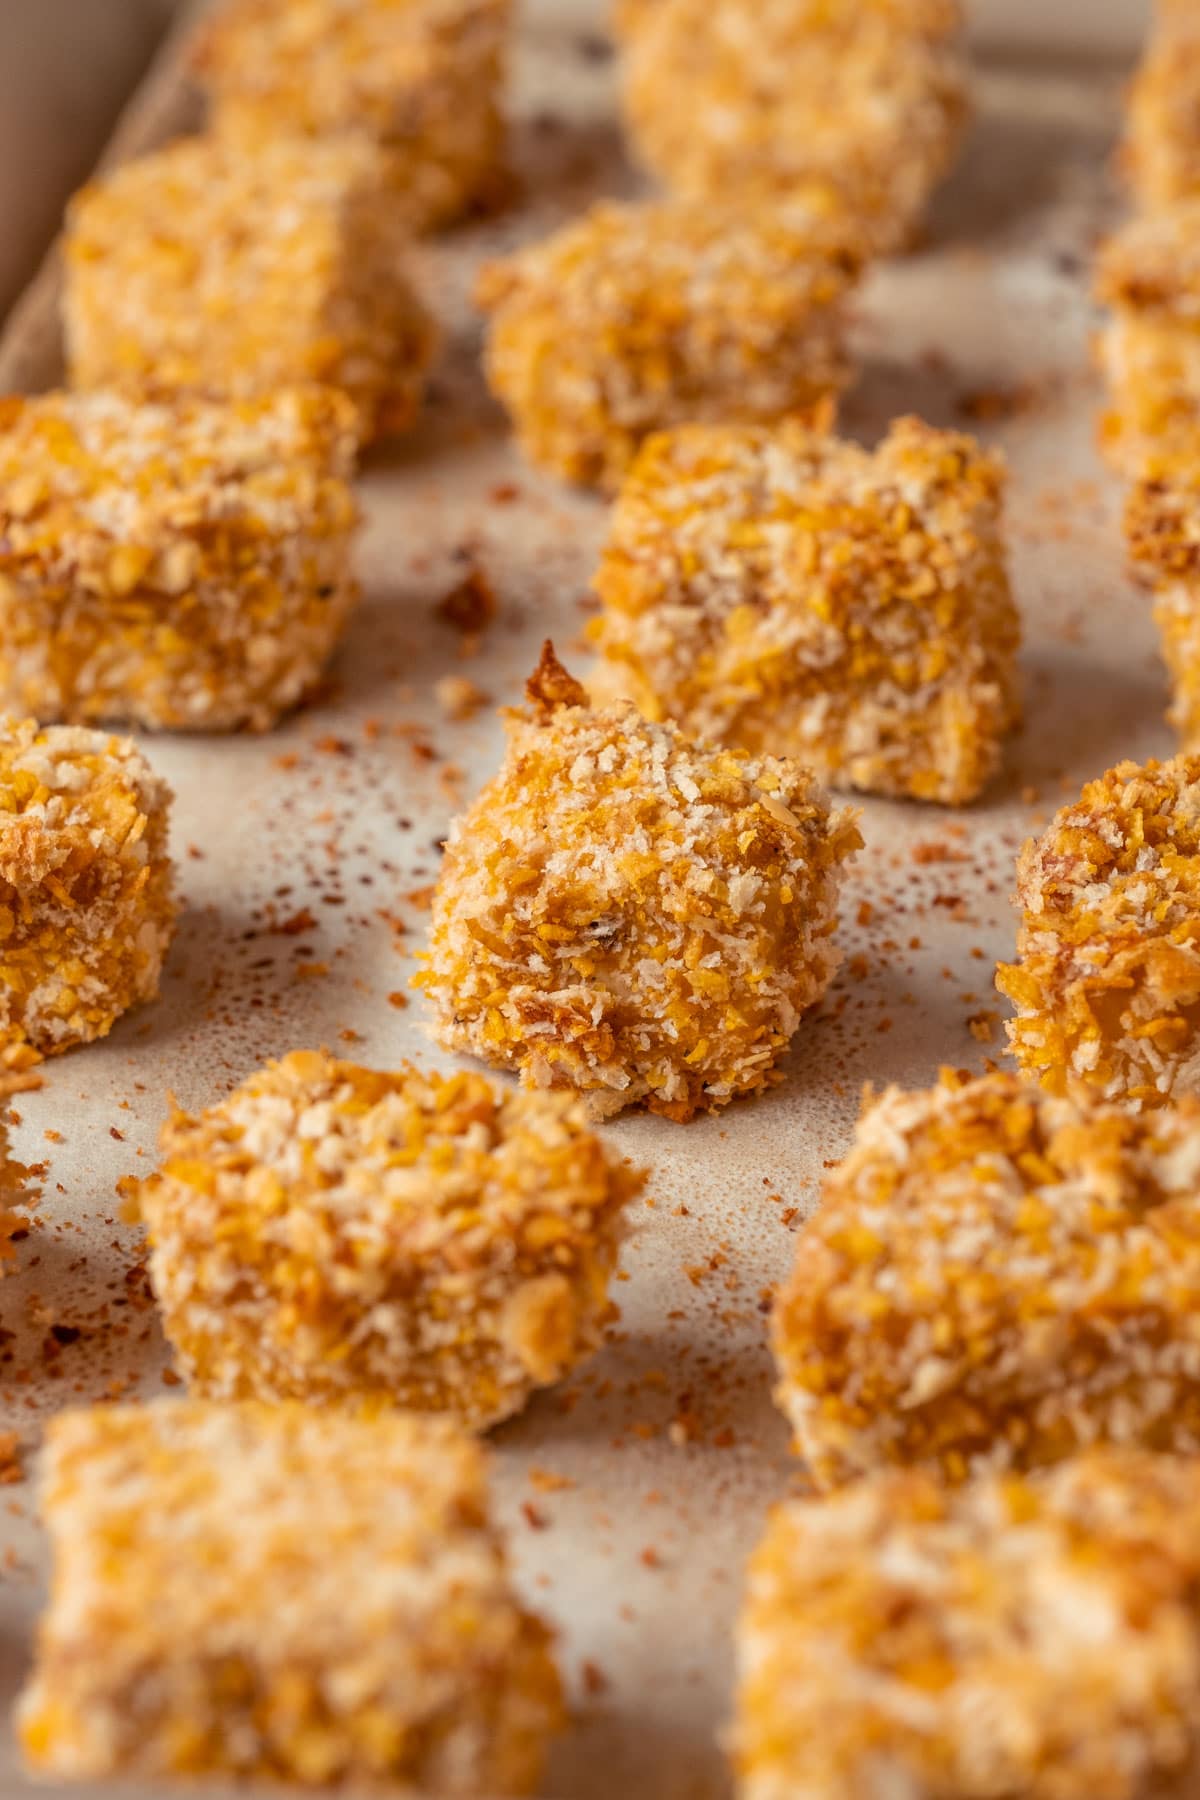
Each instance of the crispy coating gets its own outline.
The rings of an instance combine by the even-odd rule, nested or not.
[[[237,400],[311,382],[341,389],[355,402],[363,441],[406,426],[417,410],[436,334],[405,273],[409,231],[387,185],[385,159],[366,142],[283,140],[247,151],[217,138],[191,138],[117,169],[82,189],[69,206],[65,238],[65,328],[70,382],[76,388],[120,388],[156,400],[184,393]]]
[[[1109,458],[1125,472],[1139,476],[1148,460],[1172,452],[1194,457],[1200,433],[1200,200],[1182,202],[1148,215],[1133,218],[1105,243],[1097,264],[1096,295],[1111,311],[1099,342],[1100,359],[1112,403],[1101,424],[1101,442]]]
[[[48,1427],[41,1500],[55,1558],[50,1603],[39,1628],[35,1669],[18,1706],[24,1756],[38,1771],[60,1778],[226,1776],[435,1796],[524,1795],[536,1786],[548,1738],[561,1724],[561,1691],[544,1627],[513,1594],[503,1547],[489,1520],[484,1463],[478,1447],[448,1423],[397,1416],[364,1421],[301,1408],[177,1401],[61,1413]]]
[[[1001,530],[1004,467],[970,438],[900,420],[874,454],[788,422],[775,430],[734,426],[686,427],[647,440],[621,492],[596,581],[603,611],[588,629],[602,657],[593,692],[630,697],[648,719],[670,718],[698,739],[795,757],[835,784],[958,805],[975,797],[998,765],[1003,737],[1017,717],[1015,657],[1021,629],[1008,584]]]
[[[1200,1089],[1200,757],[1182,755],[1168,762],[1123,763],[1084,787],[1079,801],[1061,810],[1041,837],[1027,842],[1018,861],[1016,902],[1020,913],[1016,963],[998,967],[996,984],[1017,1010],[1007,1029],[1013,1054],[1022,1070],[1055,1094],[1082,1089],[1138,1106],[1158,1106],[1174,1094]]]
[[[317,1053],[300,1051],[270,1065],[198,1118],[177,1112],[163,1129],[161,1171],[140,1184],[138,1204],[151,1238],[150,1273],[166,1329],[193,1392],[212,1399],[254,1398],[448,1413],[481,1430],[520,1410],[535,1389],[558,1379],[596,1349],[608,1311],[607,1288],[622,1236],[624,1207],[641,1190],[642,1178],[612,1157],[565,1096],[513,1094],[479,1074],[379,1073]]]
[[[838,959],[833,939],[842,864],[862,844],[850,811],[832,811],[811,772],[783,759],[694,746],[671,724],[648,724],[627,704],[594,711],[548,649],[529,688],[530,706],[509,716],[509,750],[502,769],[451,832],[434,898],[427,968],[414,980],[430,997],[439,1042],[519,1072],[527,1086],[575,1089],[598,1117],[636,1103],[679,1121],[767,1085],[805,1010],[822,998]]]
[[[840,213],[878,252],[892,249],[908,240],[930,192],[954,157],[968,114],[966,67],[959,40],[963,12],[956,0],[829,5],[825,0],[657,0],[628,39],[623,109],[633,146],[646,166],[678,195],[709,203],[738,193],[746,203],[814,182],[830,184]]]
[[[734,1744],[742,1800],[877,1800],[886,1795],[915,1800],[1140,1800],[1187,1791],[1194,1776],[1200,1703],[1200,1556],[1200,1468],[1195,1461],[1098,1449],[1037,1478],[987,1477],[958,1489],[916,1471],[886,1471],[823,1501],[794,1501],[777,1508],[752,1559],[738,1634],[739,1686]]]
[[[1154,615],[1172,685],[1172,703],[1168,715],[1186,750],[1200,750],[1200,465],[1192,452],[1164,452],[1148,458],[1125,506],[1125,529],[1132,560],[1155,594]]]
[[[226,0],[199,36],[194,68],[209,97],[211,127],[253,154],[289,133],[325,138],[346,133],[365,135],[384,152],[394,193],[388,204],[399,206],[413,229],[426,230],[494,202],[504,193],[506,124],[502,107],[513,0]]]
[[[1098,1440],[1196,1454],[1200,1444],[1200,1099],[1141,1114],[1090,1096],[1056,1098],[1012,1075],[997,1074],[963,1084],[952,1077],[926,1092],[889,1090],[863,1113],[852,1149],[827,1180],[822,1207],[803,1230],[791,1276],[777,1302],[772,1335],[781,1379],[777,1395],[814,1480],[827,1489],[892,1462],[924,1466],[949,1479],[1052,1462]]]
[[[491,388],[512,415],[521,447],[532,462],[573,481],[611,489],[621,480],[643,438],[652,431],[691,421],[772,422],[792,412],[826,418],[830,402],[851,376],[843,344],[845,301],[860,272],[863,251],[853,236],[803,204],[755,209],[658,201],[625,205],[602,203],[549,238],[484,268],[477,295],[490,320],[485,366]]]
[[[1122,172],[1138,203],[1146,212],[1168,207],[1178,200],[1200,197],[1200,26],[1189,3],[1159,9],[1126,99],[1124,135],[1119,156]]]
[[[349,483],[355,456],[354,410],[340,393],[310,388],[226,404],[184,398],[165,405],[132,401],[110,392],[0,399],[0,703],[46,720],[131,722],[152,729],[267,729],[314,687],[358,598],[350,554],[358,513]]]
[[[0,1060],[12,1069],[104,1036],[127,1009],[157,995],[160,971],[176,918],[167,836],[171,792],[130,741],[91,730],[0,720]]]

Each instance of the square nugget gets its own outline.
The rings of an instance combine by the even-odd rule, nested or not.
[[[998,766],[1003,738],[1018,716],[1015,660],[1021,628],[1008,583],[1002,528],[1003,466],[968,437],[904,419],[873,453],[787,422],[776,430],[726,425],[686,427],[648,439],[621,490],[595,586],[604,608],[589,630],[603,660],[592,687],[602,697],[630,697],[648,719],[671,719],[696,739],[794,757],[833,783],[879,793],[957,804],[972,800]]]
[[[752,1560],[737,1638],[739,1678],[733,1747],[741,1800],[949,1800],[1135,1800],[1188,1791],[1200,1742],[1200,1614],[1196,1600],[1200,1563],[1200,1468],[1195,1461],[1109,1451],[1087,1453],[1038,1480],[992,1477],[956,1490],[916,1471],[885,1472],[824,1501],[794,1501],[776,1508]]]
[[[168,404],[140,403],[111,392],[0,399],[0,705],[47,720],[131,722],[152,729],[222,730],[269,727],[314,687],[358,599],[350,548],[359,513],[349,483],[355,457],[355,412],[343,395],[307,388],[224,404],[183,397]]]
[[[209,96],[212,128],[253,154],[280,137],[299,133],[323,139],[349,132],[366,136],[384,151],[394,191],[390,202],[415,229],[427,229],[494,202],[504,192],[506,175],[503,97],[513,0],[227,0],[200,39],[195,69]]]
[[[1124,525],[1132,562],[1154,594],[1154,616],[1172,687],[1172,701],[1168,715],[1186,751],[1200,750],[1200,433],[1194,447],[1149,455],[1127,500]]]
[[[611,489],[619,483],[643,438],[654,431],[691,421],[772,422],[792,413],[824,418],[852,371],[843,345],[846,300],[859,275],[863,253],[853,237],[802,204],[747,211],[715,203],[600,204],[546,239],[484,268],[479,287],[480,304],[489,316],[486,368],[490,386],[513,418],[520,447],[533,463],[569,480]]]
[[[91,730],[0,719],[0,1061],[12,1068],[105,1036],[126,1009],[157,994],[161,967],[174,930],[173,868],[167,848],[171,792],[130,741]]]
[[[738,194],[748,206],[816,184],[829,185],[838,214],[876,252],[892,250],[910,240],[930,192],[953,160],[968,117],[968,82],[961,40],[963,13],[959,0],[864,0],[832,5],[820,0],[644,0],[625,28],[624,113],[633,148],[649,170],[680,198],[726,204]]]
[[[801,1233],[792,1274],[780,1293],[772,1326],[780,1401],[814,1481],[828,1489],[894,1462],[929,1468],[947,1479],[1048,1463],[1101,1441],[1196,1454],[1200,1444],[1200,1106],[1195,1096],[1149,1116],[1092,1097],[1056,1098],[1012,1075],[997,1074],[964,1083],[954,1078],[915,1094],[890,1089],[863,1113],[851,1151],[827,1179],[822,1206]]]
[[[69,206],[65,236],[65,327],[70,383],[76,388],[117,388],[157,400],[185,394],[236,400],[310,382],[342,389],[356,404],[362,441],[407,426],[417,409],[434,344],[433,328],[407,276],[408,229],[387,184],[384,158],[366,142],[288,140],[259,147],[253,154],[213,138],[194,138],[117,168],[81,190]]]
[[[1200,200],[1185,200],[1153,213],[1133,218],[1105,244],[1098,261],[1097,294],[1112,315],[1100,338],[1100,359],[1109,389],[1111,409],[1102,422],[1102,444],[1117,467],[1136,476],[1150,457],[1176,449],[1193,454],[1200,437]]]
[[[314,1404],[445,1412],[480,1430],[520,1410],[536,1388],[555,1382],[595,1350],[610,1314],[608,1288],[623,1234],[625,1210],[643,1184],[592,1132],[566,1096],[512,1093],[478,1073],[377,1072],[315,1052],[297,1051],[252,1076],[227,1098],[197,1117],[177,1112],[163,1128],[161,1171],[140,1184],[140,1211],[150,1231],[150,1274],[166,1330],[193,1392],[211,1398],[302,1399]]]
[[[1200,197],[1200,29],[1190,4],[1160,6],[1141,60],[1129,90],[1125,110],[1125,128],[1120,157],[1122,171],[1140,206],[1147,211],[1168,207],[1179,200]]]
[[[1016,1008],[1007,1028],[1012,1054],[1023,1071],[1054,1094],[1088,1092],[1137,1107],[1160,1106],[1174,1095],[1200,1090],[1200,756],[1188,754],[1165,762],[1121,763],[1084,788],[1078,801],[1061,809],[1040,837],[1026,842],[1017,865],[1018,930],[1015,962],[997,967],[997,986]]]
[[[514,1597],[502,1545],[489,1521],[484,1465],[477,1447],[448,1424],[395,1417],[368,1422],[292,1408],[173,1402],[66,1412],[49,1424],[41,1498],[55,1559],[50,1602],[39,1629],[35,1669],[19,1705],[19,1732],[27,1759],[38,1770],[60,1778],[258,1777],[321,1786],[343,1784],[435,1796],[524,1795],[536,1785],[547,1739],[560,1723],[560,1691],[545,1629]]]

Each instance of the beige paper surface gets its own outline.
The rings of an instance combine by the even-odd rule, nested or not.
[[[623,1316],[605,1352],[563,1393],[549,1394],[494,1438],[497,1493],[528,1594],[557,1624],[578,1718],[555,1758],[548,1791],[567,1800],[704,1800],[727,1791],[715,1733],[729,1711],[732,1630],[741,1566],[769,1505],[795,1476],[771,1397],[764,1304],[787,1267],[826,1162],[844,1151],[863,1082],[926,1083],[941,1062],[978,1068],[1002,1046],[978,1042],[967,1019],[1004,1010],[990,986],[995,959],[1010,952],[1012,862],[1024,835],[1085,780],[1120,758],[1170,749],[1148,606],[1124,575],[1116,485],[1095,458],[1086,263],[1096,234],[1116,216],[1105,167],[1117,119],[1121,71],[1024,64],[981,71],[979,122],[962,166],[934,206],[927,247],[871,278],[856,329],[864,376],[844,405],[844,430],[871,439],[905,410],[948,425],[970,418],[1011,456],[1013,577],[1026,620],[1028,721],[1001,783],[969,814],[872,802],[862,808],[867,848],[848,882],[842,940],[848,961],[821,1015],[802,1026],[780,1090],[685,1128],[638,1116],[608,1127],[621,1149],[654,1169],[616,1292]],[[160,1004],[126,1020],[107,1043],[49,1066],[43,1091],[18,1098],[17,1153],[47,1163],[41,1221],[0,1290],[0,1420],[32,1452],[44,1417],[69,1399],[162,1394],[165,1360],[132,1231],[116,1222],[115,1180],[148,1169],[169,1088],[194,1107],[214,1100],[266,1056],[322,1042],[375,1064],[431,1054],[419,998],[400,1010],[426,916],[407,896],[432,882],[449,814],[497,764],[502,732],[490,708],[465,725],[445,722],[431,694],[439,676],[466,674],[499,703],[513,701],[546,633],[575,666],[588,580],[606,520],[603,504],[540,479],[519,463],[478,377],[478,339],[465,298],[480,254],[532,236],[597,193],[626,190],[598,5],[531,7],[518,66],[525,204],[501,221],[447,240],[425,256],[425,281],[451,340],[420,429],[372,459],[363,477],[365,598],[326,701],[265,740],[148,740],[147,750],[178,791],[173,838],[186,908]],[[0,1699],[20,1679],[44,1573],[26,1485],[0,1496]],[[489,573],[502,607],[474,660],[433,610],[472,557]],[[46,379],[45,287],[7,351],[6,381]],[[160,76],[152,129],[170,122],[172,78]],[[8,1746],[0,1749],[0,1789],[15,1793]]]

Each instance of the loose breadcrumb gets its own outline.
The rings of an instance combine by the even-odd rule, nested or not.
[[[104,1036],[131,1005],[154,997],[176,916],[167,839],[170,791],[131,742],[90,730],[0,720],[0,1059],[11,1068]]]
[[[1019,619],[1008,586],[1001,530],[1003,465],[968,437],[901,419],[874,454],[788,422],[778,429],[690,426],[647,440],[622,490],[595,585],[605,609],[588,629],[603,659],[592,690],[600,696],[627,695],[650,719],[672,719],[697,739],[794,756],[830,781],[870,791],[959,804],[975,797],[998,765],[1003,734],[1015,723]]]
[[[199,38],[194,67],[209,96],[212,128],[253,154],[282,136],[300,133],[323,139],[347,132],[367,136],[385,153],[394,193],[390,203],[415,229],[427,229],[496,202],[506,189],[504,87],[513,0],[227,0]]]
[[[681,197],[710,202],[740,195],[745,203],[821,183],[837,213],[878,250],[892,249],[909,239],[930,192],[955,155],[968,115],[966,65],[960,42],[963,10],[956,0],[830,5],[823,0],[656,0],[627,36],[623,108],[633,146],[647,167]]]
[[[619,482],[643,438],[653,431],[689,421],[772,422],[792,413],[823,419],[851,373],[843,343],[845,302],[861,270],[862,250],[853,233],[824,221],[803,203],[751,210],[706,202],[655,201],[622,205],[602,203],[546,240],[484,267],[477,293],[490,321],[486,365],[490,386],[512,415],[521,447],[531,461],[572,481],[611,488]]]
[[[353,408],[337,393],[311,389],[225,404],[183,399],[168,405],[142,404],[108,393],[0,399],[0,703],[46,720],[123,720],[151,728],[218,730],[268,728],[314,687],[358,597],[349,553],[358,511],[349,485],[355,451]]]
[[[315,383],[342,389],[357,406],[359,436],[365,440],[408,425],[416,411],[435,342],[434,330],[406,275],[408,230],[387,183],[384,159],[365,142],[283,140],[247,151],[223,140],[199,138],[180,142],[100,177],[71,201],[65,236],[65,328],[71,385],[82,388],[120,388],[157,400],[184,392],[225,399],[270,394],[281,387]]]
[[[556,1381],[598,1346],[627,1206],[643,1179],[611,1156],[565,1096],[513,1094],[479,1074],[380,1073],[300,1050],[267,1067],[198,1118],[177,1112],[163,1129],[161,1172],[141,1183],[138,1203],[151,1239],[150,1274],[166,1330],[192,1391],[209,1398],[252,1397],[447,1412],[480,1430],[518,1411],[536,1388]]]
[[[733,1746],[743,1800],[856,1800],[901,1794],[908,1800],[1017,1800],[1134,1800],[1186,1790],[1196,1761],[1199,1690],[1200,1467],[1193,1461],[1111,1450],[1086,1453],[1041,1478],[989,1477],[956,1489],[916,1471],[885,1472],[824,1501],[794,1501],[776,1509],[751,1562],[738,1636],[739,1685]]]
[[[813,1478],[826,1489],[890,1462],[923,1465],[954,1481],[982,1471],[1032,1467],[1102,1440],[1193,1453],[1200,1451],[1200,1344],[1193,1325],[1200,1298],[1200,1100],[1190,1096],[1171,1108],[1143,1115],[1093,1097],[1055,1098],[1009,1074],[911,1092],[890,1089],[863,1113],[851,1152],[826,1180],[823,1204],[801,1235],[793,1271],[777,1302],[772,1335],[781,1378],[778,1396]]]
[[[681,1121],[767,1085],[804,1012],[822,997],[838,960],[834,940],[841,866],[861,843],[852,812],[832,811],[811,772],[783,759],[694,746],[673,725],[648,723],[626,704],[595,712],[547,645],[525,709],[510,714],[508,755],[500,772],[451,830],[434,899],[427,967],[415,980],[432,1002],[436,1035],[444,1045],[519,1071],[527,1086],[574,1088],[598,1116],[635,1103]]]
[[[1122,763],[1085,787],[1079,801],[1061,810],[1041,838],[1027,842],[1019,858],[1016,902],[1020,911],[1016,963],[998,968],[996,985],[1017,1009],[1007,1028],[1013,1054],[1022,1069],[1055,1094],[1085,1087],[1106,1098],[1151,1106],[1200,1086],[1200,759],[1184,755],[1168,762]]]
[[[1197,199],[1131,220],[1104,245],[1097,264],[1096,295],[1112,314],[1100,337],[1100,356],[1112,403],[1101,424],[1101,442],[1114,464],[1137,476],[1147,459],[1172,448],[1194,457],[1200,434],[1200,203]]]
[[[1186,750],[1200,750],[1200,458],[1193,449],[1181,454],[1166,452],[1147,458],[1140,478],[1129,495],[1125,513],[1126,536],[1134,564],[1154,590],[1154,615],[1172,684],[1172,704],[1168,715]]]
[[[62,1778],[229,1776],[448,1796],[528,1794],[537,1784],[547,1740],[561,1723],[561,1693],[544,1626],[514,1597],[503,1548],[490,1522],[480,1449],[445,1422],[393,1417],[364,1421],[287,1407],[160,1401],[152,1405],[67,1411],[49,1425],[41,1498],[55,1558],[49,1606],[39,1628],[35,1669],[19,1703],[19,1733],[26,1758],[37,1770]]]

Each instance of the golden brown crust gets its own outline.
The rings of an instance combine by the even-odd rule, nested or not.
[[[0,701],[45,720],[128,721],[150,728],[217,730],[269,728],[315,685],[358,599],[350,548],[359,513],[349,483],[355,457],[355,412],[343,395],[305,388],[222,405],[184,397],[166,405],[139,403],[111,393],[55,394],[0,402]]]
[[[1200,1298],[1200,1099],[1141,1115],[1091,1097],[1056,1099],[1011,1075],[995,1075],[912,1093],[890,1089],[863,1113],[851,1152],[826,1180],[822,1205],[802,1233],[791,1277],[779,1295],[772,1327],[781,1401],[813,1478],[826,1489],[893,1462],[921,1466],[951,1480],[1056,1461],[1092,1443],[1109,1441],[1189,1454],[1200,1453],[1200,1355],[1192,1324]]]
[[[648,440],[623,486],[595,583],[604,608],[588,630],[603,659],[592,687],[598,696],[626,695],[651,719],[671,718],[698,739],[794,756],[837,785],[954,804],[973,800],[998,764],[1002,739],[1017,717],[1016,653],[1021,626],[1008,586],[1001,529],[1004,466],[966,436],[900,419],[874,454],[788,422],[779,427],[689,426]]]
[[[1200,1688],[1200,1563],[1200,1475],[1196,1461],[1096,1450],[1038,1479],[985,1478],[956,1490],[915,1471],[891,1472],[853,1485],[830,1500],[778,1507],[752,1560],[738,1636],[740,1674],[734,1747],[743,1800],[859,1800],[865,1795],[902,1794],[913,1800],[987,1800],[1020,1794],[1034,1800],[1125,1800],[1187,1792],[1194,1780]]]
[[[572,481],[613,488],[648,433],[688,421],[773,422],[793,413],[820,422],[851,373],[843,342],[845,302],[862,268],[864,249],[858,233],[802,200],[759,208],[666,200],[624,205],[603,202],[550,237],[484,269],[477,285],[477,303],[490,315],[486,363],[489,385],[513,417],[520,445],[531,461]]]
[[[407,276],[408,226],[389,188],[385,159],[366,140],[345,138],[316,143],[288,136],[255,148],[254,155],[220,138],[188,138],[102,176],[76,195],[69,208],[65,239],[65,327],[71,385],[80,388],[117,388],[157,400],[187,393],[236,400],[312,383],[343,389],[358,407],[360,440],[405,427],[417,411],[437,335]]]
[[[56,1560],[50,1604],[39,1628],[36,1666],[20,1703],[19,1736],[30,1764],[58,1778],[254,1777],[322,1788],[341,1785],[406,1795],[526,1794],[536,1787],[548,1739],[561,1726],[562,1700],[546,1628],[514,1598],[502,1545],[488,1518],[484,1460],[471,1441],[444,1422],[391,1416],[367,1423],[306,1408],[165,1402],[63,1413],[50,1424],[41,1493]]]
[[[833,941],[841,866],[861,842],[849,812],[833,812],[810,772],[786,760],[694,746],[671,725],[650,725],[628,706],[538,705],[510,716],[506,764],[451,832],[434,901],[427,967],[415,981],[429,994],[440,1042],[518,1071],[528,1086],[573,1088],[600,1114],[636,1103],[681,1121],[767,1084],[803,1013],[823,995],[837,959]]]
[[[1061,810],[1043,836],[1026,844],[1018,862],[1017,902],[1020,912],[1016,963],[998,968],[997,985],[1017,1009],[1008,1029],[1013,1054],[1023,1070],[1054,1093],[1083,1090],[1138,1106],[1155,1106],[1200,1086],[1197,1034],[1200,1016],[1200,758],[1185,754],[1168,762],[1122,763],[1085,787],[1078,802]]]
[[[138,1185],[138,1204],[151,1236],[150,1273],[166,1329],[193,1392],[209,1398],[301,1399],[313,1404],[448,1413],[477,1430],[519,1411],[536,1387],[557,1380],[596,1349],[609,1309],[607,1290],[623,1234],[625,1209],[642,1187],[642,1176],[611,1155],[564,1096],[513,1094],[481,1074],[425,1075],[412,1068],[380,1073],[314,1052],[297,1051],[248,1079],[227,1099],[197,1117],[177,1112],[163,1129],[161,1170]]]

